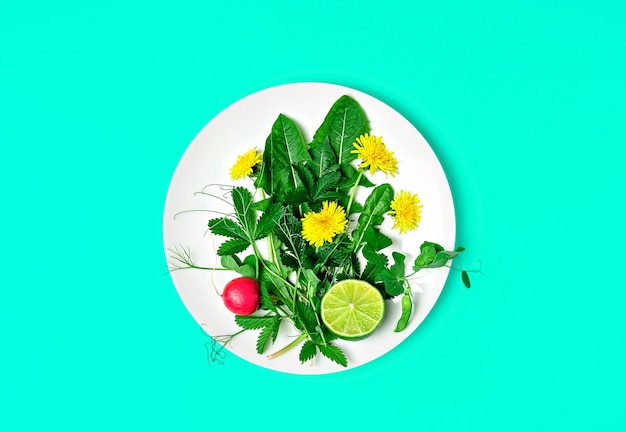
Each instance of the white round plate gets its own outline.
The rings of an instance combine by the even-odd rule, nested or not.
[[[182,248],[189,251],[196,265],[204,267],[220,266],[215,251],[223,238],[213,238],[207,227],[208,219],[220,216],[216,212],[230,212],[229,207],[219,199],[206,194],[221,196],[225,193],[218,185],[239,185],[254,190],[251,178],[234,182],[230,179],[229,170],[238,156],[255,147],[262,150],[276,118],[282,112],[300,126],[306,141],[310,140],[334,102],[343,95],[349,95],[361,105],[370,121],[371,135],[382,136],[385,143],[398,159],[398,172],[394,178],[379,172],[369,178],[377,185],[388,181],[396,191],[404,189],[418,194],[423,206],[421,223],[416,231],[400,236],[396,234],[386,220],[380,229],[395,241],[392,249],[404,251],[408,268],[419,253],[419,246],[426,240],[441,244],[447,250],[454,249],[456,228],[452,195],[442,167],[432,149],[416,128],[391,107],[371,96],[351,88],[327,83],[305,82],[277,86],[254,93],[236,102],[220,113],[203,128],[190,144],[180,161],[172,178],[165,204],[163,226],[164,246],[168,261],[172,261],[171,249]],[[375,333],[361,341],[335,341],[349,359],[347,369],[318,354],[312,361],[301,364],[298,357],[300,346],[270,360],[266,356],[291,342],[298,334],[294,327],[284,324],[278,338],[262,356],[256,352],[257,331],[246,331],[235,337],[227,347],[234,354],[252,363],[272,370],[296,374],[323,374],[343,371],[366,364],[389,352],[412,334],[432,309],[443,288],[449,272],[447,267],[421,270],[412,282],[414,305],[413,315],[407,329],[397,334],[393,330],[400,314],[399,297],[388,301],[385,320]],[[199,325],[212,337],[232,334],[240,330],[234,321],[234,315],[225,308],[219,295],[225,283],[238,275],[227,271],[185,269],[170,273],[182,301]]]

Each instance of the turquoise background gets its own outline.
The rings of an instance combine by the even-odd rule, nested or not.
[[[625,76],[626,9],[621,1],[429,1],[269,2],[134,1],[78,2],[0,2],[0,212],[2,280],[0,294],[0,429],[10,431],[51,430],[379,430],[391,428],[442,431],[585,430],[625,431],[626,373],[624,251]],[[199,130],[224,108],[252,92],[274,85],[300,81],[334,82],[367,92],[396,108],[425,134],[448,174],[457,207],[459,244],[467,248],[461,264],[481,272],[472,274],[473,287],[467,290],[453,272],[437,305],[420,328],[399,347],[373,363],[340,374],[311,377],[294,376],[261,369],[229,354],[223,366],[207,364],[204,345],[209,341],[182,305],[166,270],[162,241],[162,213],[168,184],[180,157]]]

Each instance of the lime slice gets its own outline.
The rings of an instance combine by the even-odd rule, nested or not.
[[[384,315],[384,301],[382,295],[375,287],[364,281],[349,279],[337,283],[328,290],[322,299],[321,306],[321,316],[324,323],[332,333],[343,339],[361,339],[371,334],[382,322]]]

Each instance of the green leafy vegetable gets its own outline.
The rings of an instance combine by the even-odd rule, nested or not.
[[[280,113],[272,125],[261,152],[253,150],[247,154],[249,166],[243,166],[239,171],[250,174],[255,190],[240,186],[230,188],[226,200],[233,206],[230,214],[208,220],[209,231],[221,240],[217,253],[223,270],[233,272],[258,281],[260,290],[260,307],[254,315],[235,315],[235,322],[242,330],[228,337],[225,341],[244,331],[258,331],[256,350],[260,355],[276,342],[283,320],[289,320],[301,334],[267,358],[274,358],[300,344],[299,359],[301,363],[311,361],[319,354],[342,366],[348,366],[347,358],[339,347],[331,342],[337,338],[324,324],[320,316],[323,295],[337,282],[347,279],[361,279],[375,286],[386,299],[402,295],[400,316],[394,331],[399,332],[407,328],[413,312],[413,302],[410,281],[416,272],[448,265],[464,248],[447,251],[440,244],[424,241],[412,265],[405,263],[407,255],[394,249],[392,238],[382,227],[386,217],[398,217],[397,207],[390,213],[396,197],[393,187],[387,183],[376,185],[366,175],[366,166],[376,171],[376,163],[395,175],[394,159],[381,141],[371,142],[369,121],[363,109],[355,99],[347,95],[339,98],[332,106],[309,144],[295,121]],[[174,251],[175,269],[190,268],[211,270],[193,263],[189,250],[177,247]],[[323,237],[318,243],[311,238],[320,234],[305,228],[309,217],[317,217],[317,229],[322,231]],[[373,152],[379,160],[369,160],[360,152],[368,145],[378,145]],[[465,287],[470,287],[468,272],[462,269],[461,277]],[[370,187],[363,203],[357,191]],[[267,253],[261,253],[261,247],[267,245]],[[354,147],[357,140],[361,148]],[[413,269],[407,273],[407,265]],[[357,158],[364,159],[360,165]]]

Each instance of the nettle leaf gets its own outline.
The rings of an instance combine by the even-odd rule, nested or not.
[[[390,205],[394,195],[393,188],[388,184],[381,184],[374,189],[365,201],[364,207],[359,217],[357,226],[352,236],[356,241],[355,245],[359,246],[363,241],[368,228],[380,225],[384,220],[384,214],[390,209]]]
[[[315,133],[310,147],[314,149],[321,145],[328,139],[332,149],[337,158],[336,162],[341,165],[346,164],[355,159],[356,155],[350,152],[354,149],[353,144],[359,136],[369,132],[369,122],[364,111],[357,101],[349,96],[344,95],[335,102],[329,111],[320,127]]]
[[[286,266],[293,270],[297,270],[300,266],[300,262],[299,261],[294,255],[287,251],[281,251],[280,256],[281,263],[285,266]]]
[[[235,315],[235,322],[241,327],[246,330],[252,330],[259,329],[264,327],[271,326],[275,317],[270,316],[266,317],[250,316],[239,315]]]
[[[260,218],[255,232],[255,240],[261,239],[265,237],[274,230],[285,211],[285,207],[280,204],[275,203],[270,205]]]
[[[308,340],[302,345],[301,350],[299,356],[301,363],[304,363],[309,360],[313,358],[317,355],[317,346],[310,340]]]
[[[219,218],[208,220],[208,226],[210,230],[213,234],[234,238],[239,238],[241,239],[246,238],[246,234],[239,224],[231,219],[226,217]]]
[[[322,354],[326,357],[342,366],[347,367],[347,360],[343,352],[337,347],[332,345],[326,344],[319,344],[317,346]]]
[[[245,250],[250,246],[250,242],[248,240],[244,239],[233,238],[225,241],[220,246],[217,251],[218,256],[233,255],[239,253]]]

